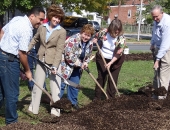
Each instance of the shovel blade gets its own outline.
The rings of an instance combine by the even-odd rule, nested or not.
[[[64,83],[70,86],[74,87],[78,89],[82,89],[84,87],[71,81],[67,79],[64,79]]]

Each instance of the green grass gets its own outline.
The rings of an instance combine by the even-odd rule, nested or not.
[[[125,61],[120,72],[118,83],[117,87],[121,93],[125,93],[133,91],[133,92],[138,90],[138,88],[142,87],[150,82],[152,82],[153,74],[153,68],[152,70],[153,62],[151,61],[129,61],[127,62]],[[20,86],[20,93],[18,105],[18,109],[19,121],[28,122],[32,124],[36,124],[39,123],[39,119],[43,118],[45,116],[49,115],[50,106],[48,105],[41,104],[40,106],[40,110],[38,115],[29,114],[27,111],[30,100],[31,95],[27,88],[27,84],[25,81],[21,81]],[[90,103],[92,100],[94,96],[94,92],[95,84],[94,82],[88,73],[84,71],[81,80],[81,85],[85,86],[84,87],[79,93],[79,97],[78,98],[80,106],[86,105]],[[90,62],[89,66],[90,72],[95,76],[93,77],[97,78],[97,72],[95,62]],[[4,119],[5,121],[4,114],[4,107],[0,109],[0,126],[4,126]],[[49,85],[48,80],[47,78],[47,87]]]

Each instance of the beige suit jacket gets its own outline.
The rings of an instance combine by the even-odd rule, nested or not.
[[[41,25],[38,29],[36,34],[34,36],[29,45],[29,50],[31,50],[35,44],[39,42],[40,43],[40,47],[38,51],[38,57],[42,62],[43,58],[43,55],[45,55],[45,63],[50,64],[53,66],[58,68],[59,65],[61,61],[62,57],[62,51],[63,53],[66,37],[66,32],[64,28],[54,30],[46,42],[46,34],[47,30],[45,26]]]

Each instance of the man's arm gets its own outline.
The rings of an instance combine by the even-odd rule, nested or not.
[[[170,47],[170,42],[169,44],[170,38],[170,25],[167,25],[163,27],[162,32],[162,41],[160,47],[160,48],[156,57],[157,57],[157,60],[162,58],[166,53],[167,51]]]
[[[19,54],[19,58],[21,63],[23,65],[25,72],[26,76],[30,81],[32,79],[32,75],[30,70],[27,58],[27,53],[24,51],[20,51],[19,49],[19,53],[17,54]]]
[[[0,41],[4,33],[3,29],[1,29],[0,36]]]

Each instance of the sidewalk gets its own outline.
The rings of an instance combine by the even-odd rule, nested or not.
[[[147,44],[147,45],[151,43],[149,42],[142,42],[138,41],[140,42],[136,41],[137,42],[133,41],[135,42],[126,42],[126,44]]]

